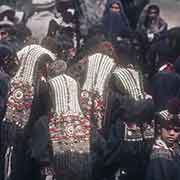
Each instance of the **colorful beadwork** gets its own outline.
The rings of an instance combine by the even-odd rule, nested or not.
[[[6,120],[11,122],[15,122],[16,125],[22,128],[25,126],[29,118],[32,104],[33,98],[33,87],[27,83],[25,83],[19,80],[16,80],[11,83],[11,88],[9,92],[9,97],[7,105],[6,118]]]
[[[72,114],[63,114],[63,113],[60,115],[55,114],[50,118],[49,125],[49,132],[53,143],[60,142],[63,144],[75,144],[79,142],[88,141],[90,136],[90,127],[91,127],[89,119],[86,118],[82,115],[76,114],[78,115]]]
[[[91,121],[95,123],[92,123],[99,129],[100,129],[102,124],[102,120],[104,119],[105,108],[105,104],[102,96],[98,95],[98,92],[95,92],[93,93],[86,90],[85,90],[81,92],[80,100],[83,112],[86,117],[90,119],[94,119]]]

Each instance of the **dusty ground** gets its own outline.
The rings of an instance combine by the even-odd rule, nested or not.
[[[159,4],[162,10],[161,12],[161,16],[168,22],[169,26],[169,28],[172,27],[176,26],[180,26],[180,0],[152,0],[153,4],[154,2],[158,4]]]

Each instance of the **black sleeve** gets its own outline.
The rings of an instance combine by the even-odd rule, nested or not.
[[[40,81],[36,83],[35,93],[32,106],[30,118],[27,126],[25,131],[27,131],[27,135],[28,134],[32,133],[30,132],[35,123],[39,120],[39,118],[43,116],[47,116],[48,112],[49,99],[48,96],[48,90],[47,83],[43,81]]]
[[[6,79],[0,79],[0,120],[2,120],[4,116],[6,108],[7,98],[9,83],[8,85],[9,81],[7,77]]]
[[[170,160],[162,159],[163,158],[159,158],[151,160],[148,166],[145,180],[176,180],[175,174],[176,174],[173,164],[174,163]]]

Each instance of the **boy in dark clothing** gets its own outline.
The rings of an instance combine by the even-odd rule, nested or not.
[[[176,100],[168,108],[168,110],[162,111],[159,113],[160,125],[160,135],[154,144],[151,156],[151,159],[149,163],[148,170],[147,168],[146,180],[176,180],[180,179],[180,150],[179,139],[180,131],[179,106],[179,102]]]

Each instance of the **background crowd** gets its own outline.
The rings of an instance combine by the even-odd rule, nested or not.
[[[161,7],[147,0],[18,0],[0,1],[0,180],[34,180],[39,179],[50,180],[61,179],[68,180],[72,179],[79,180],[162,180],[178,180],[180,176],[180,146],[179,142],[180,130],[180,27],[169,28],[169,24],[161,15]]]

